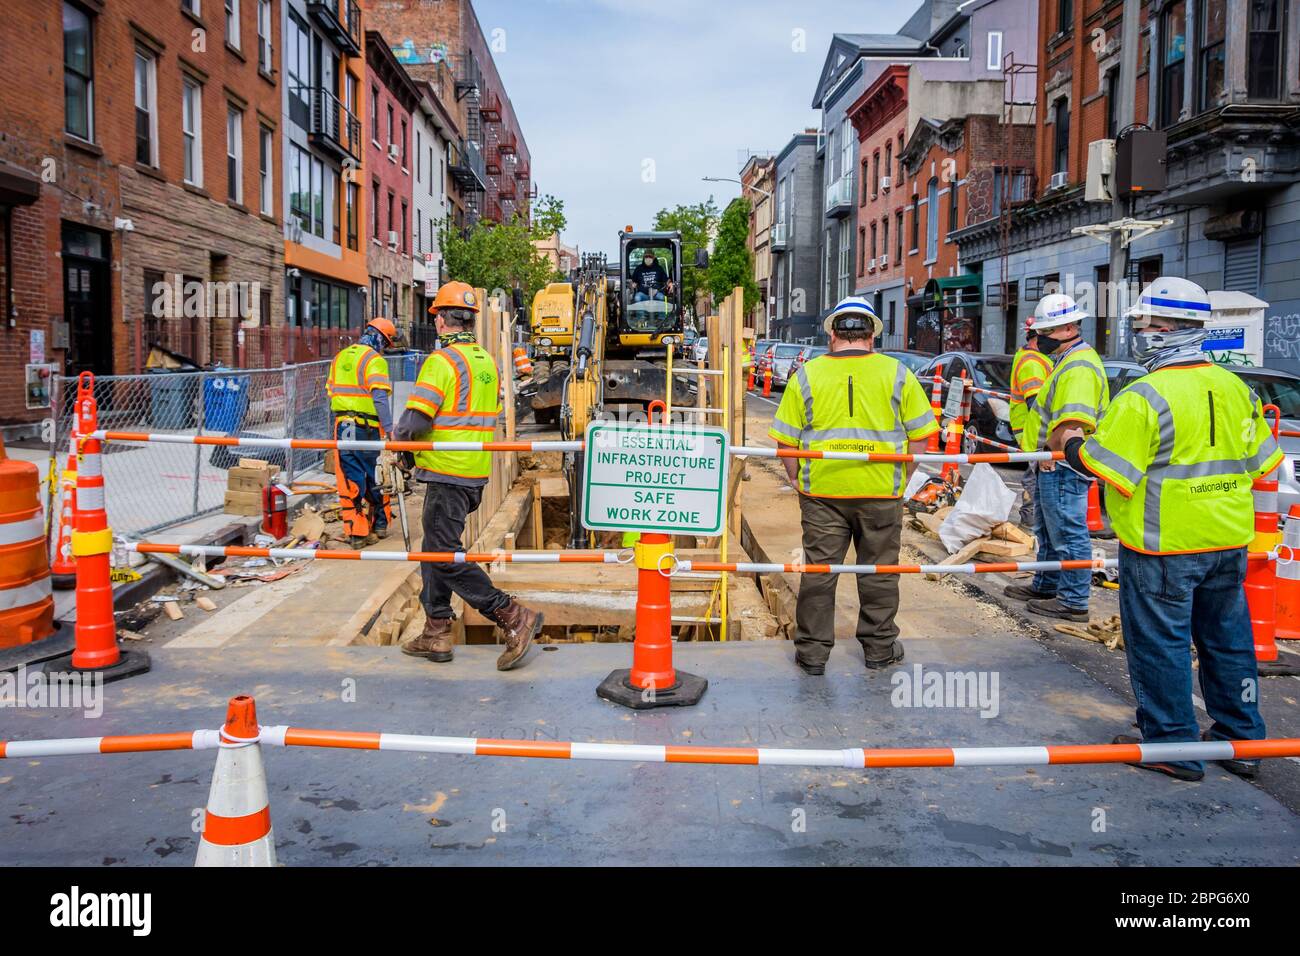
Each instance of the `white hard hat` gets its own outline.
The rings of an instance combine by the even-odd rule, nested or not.
[[[1212,319],[1212,308],[1208,294],[1201,286],[1184,278],[1163,276],[1156,279],[1141,292],[1138,302],[1125,313],[1127,317],[1136,319],[1158,317],[1187,321],[1208,322]]]
[[[1036,306],[1034,319],[1029,326],[1030,331],[1038,332],[1073,323],[1081,323],[1087,316],[1071,296],[1061,293],[1053,293],[1043,297]]]
[[[883,333],[884,325],[872,306],[866,298],[859,296],[849,296],[840,301],[824,319],[823,328],[828,336],[832,333],[833,326],[838,325],[844,331],[853,330],[870,331],[871,335],[878,336]]]

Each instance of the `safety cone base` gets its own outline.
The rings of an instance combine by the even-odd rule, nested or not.
[[[699,702],[708,688],[707,679],[679,670],[675,670],[676,682],[669,688],[656,688],[651,692],[631,684],[631,669],[620,669],[612,672],[601,682],[596,691],[598,697],[635,710],[645,710],[663,707],[692,706]]]
[[[1300,664],[1281,659],[1270,661],[1257,661],[1257,668],[1260,677],[1300,677]]]
[[[105,668],[77,668],[72,665],[70,655],[52,660],[44,665],[45,673],[89,674],[98,675],[105,684],[148,672],[151,668],[151,660],[148,652],[133,650],[120,650],[117,662]]]

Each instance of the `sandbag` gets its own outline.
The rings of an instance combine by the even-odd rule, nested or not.
[[[968,543],[986,535],[994,528],[1007,521],[1017,501],[1017,494],[1009,488],[994,469],[988,463],[980,463],[974,467],[963,488],[960,498],[939,529],[939,537],[949,554],[955,553]]]

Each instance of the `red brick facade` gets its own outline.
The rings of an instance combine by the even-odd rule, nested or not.
[[[859,254],[855,269],[857,289],[896,282],[904,277],[905,249],[899,254],[898,214],[906,209],[909,194],[902,188],[901,159],[906,138],[908,65],[891,65],[850,108],[848,114],[858,133],[859,151],[857,229]]]

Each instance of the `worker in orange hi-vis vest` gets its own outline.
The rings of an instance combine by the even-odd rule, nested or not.
[[[381,353],[397,340],[397,331],[392,321],[376,317],[368,324],[360,342],[342,349],[332,362],[327,382],[327,392],[335,419],[335,440],[377,440],[391,437],[393,422],[391,403],[392,386],[387,362]],[[376,474],[379,452],[348,450],[338,452],[335,474],[344,530],[354,548],[369,546],[386,536],[391,514],[390,505],[380,490]]]

